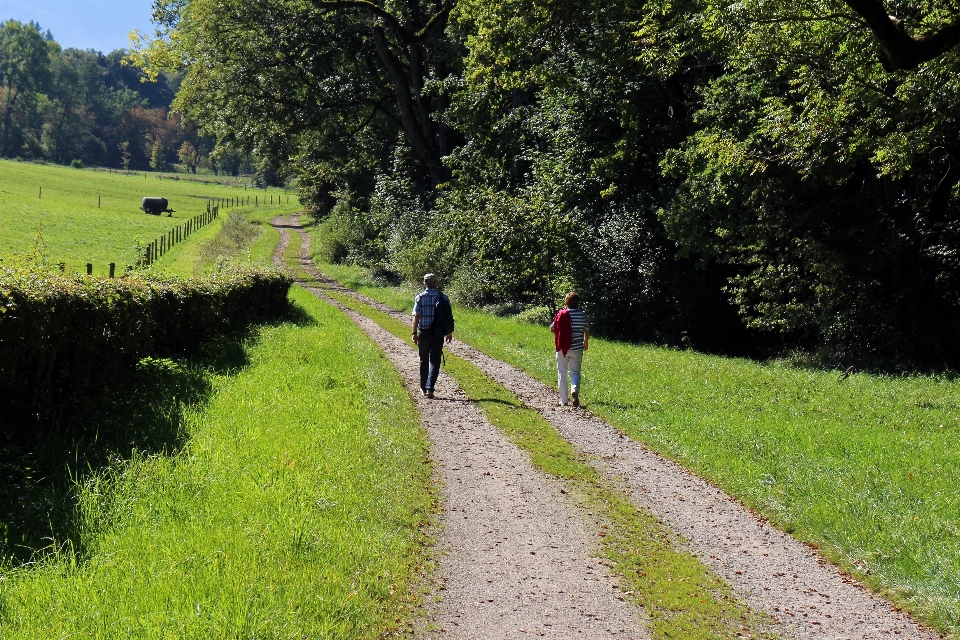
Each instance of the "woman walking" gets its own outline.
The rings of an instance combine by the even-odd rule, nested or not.
[[[580,296],[575,292],[570,292],[565,297],[565,308],[558,311],[550,327],[555,336],[556,355],[558,372],[559,405],[564,406],[568,405],[568,370],[569,372],[570,394],[574,408],[580,406],[580,376],[583,353],[588,347],[590,328],[588,316],[580,308]]]

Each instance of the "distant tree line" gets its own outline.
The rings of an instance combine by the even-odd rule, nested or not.
[[[105,54],[88,50],[62,49],[49,31],[43,33],[38,24],[7,20],[0,29],[0,103],[3,117],[0,156],[8,158],[40,159],[59,164],[75,163],[133,170],[170,170],[175,163],[196,174],[197,169],[234,174],[249,168],[249,156],[215,145],[215,137],[201,134],[196,126],[169,109],[183,74],[164,73],[150,79],[138,68],[124,62],[127,52],[121,49]]]
[[[702,0],[612,0],[595,4],[564,0],[155,0],[155,21],[167,36],[145,44],[132,55],[144,70],[185,72],[173,106],[201,124],[203,131],[267,158],[275,171],[297,177],[307,209],[323,221],[327,255],[413,281],[425,270],[440,272],[460,299],[478,305],[513,306],[533,315],[572,287],[583,291],[599,328],[607,335],[749,355],[802,352],[830,364],[940,369],[960,364],[960,8],[927,0],[746,0],[733,4]]]

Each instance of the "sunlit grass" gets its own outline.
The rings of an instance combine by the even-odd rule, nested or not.
[[[109,263],[115,263],[119,270],[137,261],[137,242],[148,243],[168,230],[205,211],[208,198],[259,198],[262,205],[264,191],[172,179],[158,180],[155,174],[127,174],[73,169],[55,165],[39,165],[0,159],[0,258],[17,253],[31,253],[35,247],[37,232],[41,228],[47,256],[52,263],[65,262],[67,270],[85,272],[85,265],[92,262],[95,274],[107,273]],[[139,210],[143,196],[165,196],[176,213],[170,217],[148,215]],[[267,195],[273,194],[282,204],[261,206],[275,214],[299,209],[296,197],[279,196],[283,192],[272,189]]]
[[[640,441],[718,485],[785,530],[821,549],[829,558],[940,629],[960,633],[960,467],[960,384],[944,377],[886,376],[800,369],[776,362],[766,363],[594,339],[584,358],[582,396],[586,407]],[[548,328],[457,307],[457,337],[555,387],[554,341]],[[371,297],[396,306],[397,288],[378,289],[367,278],[361,290]],[[349,273],[351,281],[363,281],[362,271]]]
[[[0,633],[4,638],[115,637],[176,638],[247,637],[375,638],[408,623],[410,606],[418,599],[416,583],[426,561],[421,528],[430,517],[432,500],[425,439],[412,404],[397,375],[375,345],[339,312],[299,289],[292,296],[301,313],[300,320],[263,328],[248,349],[249,364],[237,373],[209,374],[214,390],[207,404],[188,408],[181,427],[185,435],[183,449],[162,454],[136,455],[90,476],[77,488],[78,530],[82,532],[82,553],[65,544],[38,564],[5,571],[0,582]]]
[[[221,261],[265,267],[271,266],[272,251],[278,240],[278,233],[269,223],[278,214],[274,209],[242,208],[229,210],[191,236],[190,241],[176,245],[151,268],[156,271],[186,277],[200,275],[216,267]],[[234,227],[241,226],[239,231],[226,224],[233,217]]]

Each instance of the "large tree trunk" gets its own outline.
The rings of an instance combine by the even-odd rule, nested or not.
[[[410,46],[408,53],[411,64],[409,68],[405,68],[400,60],[393,54],[383,29],[373,25],[372,29],[378,54],[393,85],[403,127],[411,146],[429,170],[433,183],[438,184],[446,180],[447,171],[443,165],[433,132],[432,110],[427,100],[423,99],[419,90],[422,79],[419,62],[420,58],[416,43]]]
[[[955,18],[953,22],[942,25],[938,30],[918,38],[912,36],[906,33],[902,21],[889,14],[881,0],[843,0],[847,5],[862,17],[879,42],[882,50],[881,61],[888,70],[909,70],[938,57],[960,43],[960,18]]]

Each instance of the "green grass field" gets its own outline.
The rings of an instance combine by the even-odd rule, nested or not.
[[[149,455],[134,454],[86,477],[76,488],[75,539],[52,542],[57,550],[33,565],[5,568],[0,586],[0,635],[5,638],[246,637],[376,638],[408,621],[426,559],[421,530],[433,510],[425,439],[411,401],[396,373],[375,347],[343,314],[298,289],[292,296],[299,312],[293,321],[261,328],[244,348],[247,364],[238,371],[209,373],[211,396],[182,411],[182,449]]]
[[[960,635],[960,445],[960,383],[942,377],[854,375],[841,379],[839,372],[799,369],[776,362],[766,363],[594,339],[584,359],[582,396],[586,407],[638,440],[720,486],[787,531],[817,547],[840,566],[942,630]],[[545,383],[556,386],[553,338],[548,328],[457,307],[457,336],[491,355],[519,367]],[[325,264],[320,267],[346,285],[407,312],[412,304],[412,289],[375,286],[360,268]]]
[[[269,224],[278,212],[273,208],[243,207],[227,211],[211,223],[197,232],[186,242],[176,245],[151,268],[165,273],[179,276],[184,278],[199,275],[216,266],[218,261],[228,259],[234,263],[265,266],[270,265],[272,252],[280,236]]]
[[[425,438],[414,407],[397,374],[374,345],[340,312],[296,288],[287,320],[216,340],[190,359],[146,359],[124,383],[85,400],[67,425],[59,425],[41,442],[0,447],[0,638],[88,637],[201,638],[217,637],[380,638],[410,626],[432,558],[424,531],[436,508]],[[91,253],[107,257],[141,233],[147,237],[183,220],[126,212],[125,206],[82,208],[83,194],[108,193],[125,198],[143,195],[135,176],[0,162],[5,203],[0,205],[0,257],[32,249],[33,232],[24,220],[43,221],[49,261]],[[200,275],[222,260],[267,266],[278,237],[268,220],[296,205],[231,209],[167,253],[150,269],[183,276]],[[42,201],[10,212],[31,179],[45,182]],[[191,204],[198,185],[170,182],[181,190],[163,191],[179,211],[175,193]],[[221,187],[219,192],[202,185],[204,195],[228,197],[244,191]],[[89,233],[87,246],[70,238]]]
[[[294,195],[286,194],[282,189],[256,190],[183,180],[161,179],[155,174],[128,174],[74,169],[55,165],[40,165],[4,160],[0,162],[0,257],[33,253],[39,231],[42,235],[46,257],[53,264],[65,262],[69,271],[84,271],[87,263],[93,263],[95,273],[106,273],[110,262],[117,264],[120,269],[137,261],[137,244],[150,242],[171,228],[204,211],[208,198],[258,198],[263,209],[278,213],[297,210],[300,206]],[[147,215],[138,209],[143,196],[166,197],[175,212],[172,217]],[[265,197],[280,204],[262,206]]]

